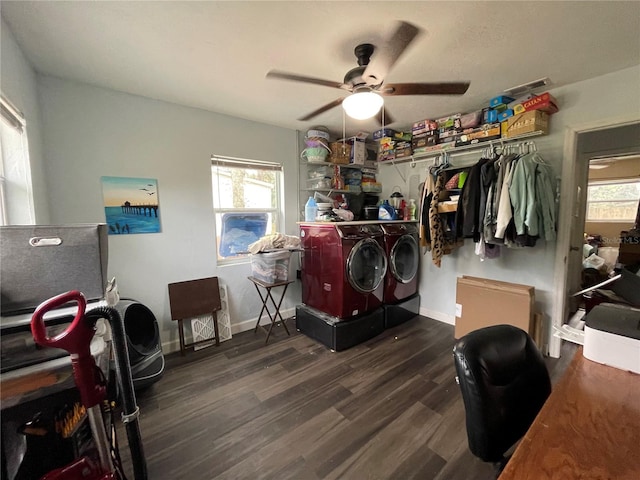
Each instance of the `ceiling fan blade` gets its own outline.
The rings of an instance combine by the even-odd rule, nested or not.
[[[470,86],[470,82],[445,82],[443,83],[396,83],[383,85],[378,91],[381,95],[386,96],[413,95],[460,95],[465,93]]]
[[[343,89],[350,90],[350,87],[340,82],[331,81],[317,78],[304,76],[275,70],[272,70],[267,73],[266,77],[268,78],[279,79],[312,84],[330,87],[335,88],[339,88]]]
[[[333,101],[302,117],[297,120],[301,121],[305,121],[309,120],[322,113],[341,104],[344,99],[340,98]]]
[[[368,85],[378,85],[382,83],[390,70],[405,50],[419,33],[420,29],[413,25],[402,21],[397,24],[394,32],[381,47],[374,52],[373,57],[367,66],[362,76]]]

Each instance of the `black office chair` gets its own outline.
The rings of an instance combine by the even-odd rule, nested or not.
[[[461,338],[454,347],[455,366],[465,408],[467,433],[470,452],[484,461],[493,463],[499,476],[508,459],[503,455],[526,433],[551,391],[551,382],[542,356],[533,341],[525,331],[511,325],[496,325],[474,331]]]

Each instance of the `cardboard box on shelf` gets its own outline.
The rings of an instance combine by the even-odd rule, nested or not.
[[[392,137],[396,134],[396,130],[388,128],[383,128],[373,132],[373,138],[374,140],[378,140],[384,137]]]
[[[493,124],[486,124],[481,127],[470,130],[460,135],[456,141],[456,146],[460,146],[479,143],[480,142],[501,138],[501,128],[500,123],[495,123]]]
[[[397,141],[395,148],[396,158],[400,158],[407,157],[412,155],[412,141]]]
[[[430,132],[412,136],[412,148],[418,148],[437,144],[438,138],[437,131],[432,131]]]
[[[418,135],[424,133],[432,132],[438,130],[438,124],[434,120],[430,120],[426,119],[428,120],[423,120],[413,123],[412,128],[412,135]]]
[[[490,107],[496,107],[499,105],[507,104],[513,101],[514,99],[505,95],[498,95],[498,96],[491,98],[489,104]]]
[[[388,150],[390,151],[379,152],[378,155],[378,160],[379,162],[383,162],[393,160],[395,160],[396,156],[395,155],[395,150]]]
[[[457,131],[461,129],[461,119],[460,121],[461,113],[456,114],[452,115],[435,120],[438,126],[438,128],[441,134],[445,132],[452,131]]]
[[[476,329],[499,324],[508,324],[513,325],[533,334],[533,321],[535,297],[535,288],[531,286],[468,276],[458,277],[456,295],[456,316],[454,336],[459,338]]]
[[[394,140],[399,141],[411,141],[412,137],[412,132],[408,132],[398,131],[393,136]]]
[[[500,138],[501,132],[501,128],[500,123],[496,122],[497,123],[486,124],[479,128],[468,134],[471,139],[485,139],[487,140],[496,138]]]
[[[462,114],[460,118],[461,128],[463,129],[476,128],[481,123],[482,119],[482,110],[478,110],[473,112]]]
[[[454,131],[449,131],[451,132],[446,132],[449,134],[444,136],[441,133],[438,138],[438,143],[441,144],[451,143],[454,146],[459,139],[461,134],[456,132],[457,133],[451,133]]]
[[[510,138],[527,133],[539,131],[546,135],[549,130],[549,115],[539,110],[535,110],[512,116],[501,124],[502,134],[502,138]]]
[[[364,165],[366,158],[367,160],[367,155],[365,143],[364,141],[353,140],[352,147],[350,157],[350,163],[357,165]]]
[[[393,138],[389,137],[384,137],[378,140],[378,153],[381,153],[389,151],[393,151],[395,148],[396,142]]]
[[[506,119],[511,117],[514,115],[514,111],[511,109],[507,109],[498,114],[498,121],[501,122],[505,121]]]
[[[530,111],[539,110],[549,114],[557,113],[558,109],[558,105],[557,100],[549,93],[547,92],[534,97],[516,105],[513,108],[515,114],[519,114]]]

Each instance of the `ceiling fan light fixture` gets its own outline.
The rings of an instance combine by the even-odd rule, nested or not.
[[[344,99],[342,103],[343,108],[348,116],[355,119],[360,120],[368,119],[376,115],[382,107],[384,102],[383,97],[374,92],[368,91],[362,91],[360,92],[356,92]]]

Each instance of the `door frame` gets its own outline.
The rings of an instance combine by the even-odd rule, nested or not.
[[[567,290],[568,278],[568,268],[567,264],[571,239],[571,218],[577,205],[577,188],[580,187],[582,192],[586,191],[586,185],[578,184],[576,177],[576,162],[578,155],[578,141],[581,134],[630,125],[640,121],[640,115],[635,114],[599,120],[577,125],[568,125],[565,130],[561,181],[556,250],[554,266],[554,291],[552,305],[552,326],[560,327],[565,323],[568,304],[568,294]],[[561,339],[553,336],[553,328],[551,328],[548,337],[548,355],[557,359],[560,355]]]

